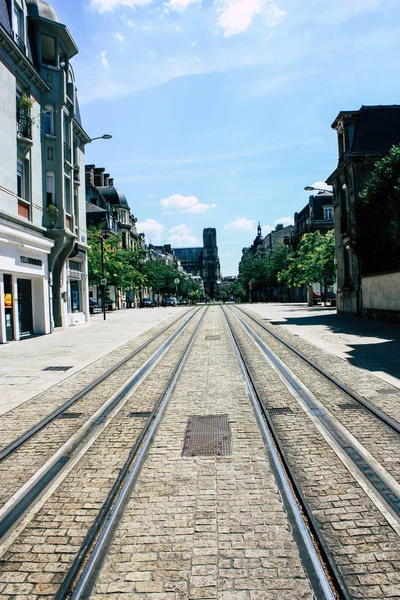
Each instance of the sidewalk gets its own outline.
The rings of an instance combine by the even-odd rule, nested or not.
[[[308,307],[304,304],[292,303],[288,304],[242,304],[243,309],[250,310],[273,324],[283,326],[293,334],[298,336],[327,352],[345,360],[355,366],[366,370],[400,389],[400,325],[336,314],[336,309],[322,306]]]
[[[21,341],[0,345],[0,415],[15,407],[68,377],[164,320],[187,309],[182,307],[160,308],[149,309],[130,309],[106,313],[106,322],[101,314],[92,315],[89,323],[83,325],[57,330],[49,335],[29,338]],[[50,366],[64,366],[73,367],[65,371],[43,371]]]

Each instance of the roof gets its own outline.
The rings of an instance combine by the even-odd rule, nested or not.
[[[104,209],[92,203],[87,203],[86,206],[86,213],[90,213],[101,212],[106,213],[108,212]]]
[[[362,106],[358,114],[351,151],[357,153],[388,153],[393,145],[400,144],[400,105],[394,105],[392,106]]]
[[[45,19],[59,23],[59,20],[55,11],[48,3],[43,0],[26,0],[28,11],[31,16],[38,16]]]
[[[0,0],[0,23],[8,33],[11,33],[11,26],[9,13],[8,8],[8,4],[7,0]]]
[[[129,207],[128,203],[125,196],[116,188],[113,186],[100,186],[96,188],[100,193],[103,197],[105,201],[113,205],[124,206]]]
[[[203,247],[197,247],[193,248],[174,248],[173,251],[176,257],[182,262],[189,262],[199,261],[202,255],[203,251]]]

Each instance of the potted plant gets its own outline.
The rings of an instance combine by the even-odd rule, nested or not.
[[[51,220],[51,227],[54,228],[57,220],[60,213],[58,207],[53,204],[49,204],[45,209],[45,211],[48,216]]]
[[[78,181],[80,180],[79,172],[80,174],[80,167],[79,165],[75,163],[73,166],[73,170],[74,178],[77,182]]]
[[[18,105],[19,109],[27,113],[29,113],[32,108],[34,104],[34,99],[30,97],[27,93],[24,93],[18,102]]]

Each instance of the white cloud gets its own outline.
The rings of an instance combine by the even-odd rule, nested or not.
[[[168,2],[164,4],[164,7],[168,10],[173,10],[177,12],[184,12],[190,5],[197,4],[201,4],[202,0],[169,0]]]
[[[176,234],[169,236],[169,243],[174,247],[185,247],[200,246],[200,241],[194,236],[185,234],[181,235]]]
[[[161,239],[161,235],[165,228],[161,223],[156,220],[151,218],[147,218],[144,222],[137,222],[137,231],[140,233],[145,233],[148,240],[156,244],[160,243]]]
[[[284,216],[275,220],[273,225],[267,224],[262,226],[262,233],[264,236],[266,235],[275,229],[278,224],[283,224],[284,228],[285,227],[289,225],[293,225],[294,223],[293,217],[288,216]]]
[[[247,232],[256,230],[256,225],[255,220],[251,220],[244,217],[239,217],[229,224],[225,224],[224,229],[236,232],[240,232],[242,231]]]
[[[214,208],[218,205],[214,204],[210,204],[202,203],[198,201],[197,197],[193,196],[185,196],[178,194],[174,194],[169,197],[165,198],[160,201],[160,204],[166,213],[174,213],[185,212],[196,213],[196,214],[204,212],[211,208]]]
[[[126,42],[124,37],[121,33],[117,32],[115,34],[115,38],[118,40],[122,47],[123,46],[127,43]]]
[[[100,60],[101,63],[104,68],[108,68],[109,67],[109,63],[107,59],[106,52],[107,51],[103,51],[105,50],[101,51],[99,56]]]
[[[183,235],[190,234],[191,232],[191,228],[184,224],[181,224],[169,229],[169,233],[173,235]]]
[[[145,6],[152,3],[154,0],[91,0],[90,6],[96,9],[101,13],[111,11],[115,9],[123,6],[124,7],[134,8],[138,6]]]
[[[267,0],[216,0],[217,10],[220,14],[217,24],[224,30],[224,36],[228,37],[245,32],[249,27],[256,16],[262,16],[267,26],[274,29],[286,13],[278,8],[276,4]]]

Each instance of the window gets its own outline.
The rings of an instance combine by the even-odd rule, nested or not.
[[[81,309],[82,286],[81,281],[76,279],[70,279],[70,288],[71,308],[71,312],[75,313],[77,312],[81,312],[82,308]]]
[[[54,115],[53,106],[49,105],[45,105],[44,116],[44,120],[45,134],[52,135],[54,135]]]
[[[46,204],[47,206],[54,203],[54,172],[48,171],[46,173]]]
[[[24,16],[22,8],[15,3],[14,6],[14,30],[16,35],[16,39],[17,43],[22,50],[25,50],[24,35]]]
[[[68,177],[64,177],[64,203],[66,214],[67,212],[70,216],[71,214],[71,208],[72,210],[71,201],[71,183],[69,178]]]
[[[332,220],[333,218],[333,207],[331,206],[325,206],[324,208],[323,206],[324,216],[324,220]]]
[[[25,166],[22,162],[18,161],[17,164],[17,195],[19,198],[26,199],[26,195],[25,174]]]
[[[55,38],[49,36],[42,33],[41,40],[42,42],[41,47],[42,55],[41,59],[43,64],[54,66],[57,66],[56,47],[56,42]]]

